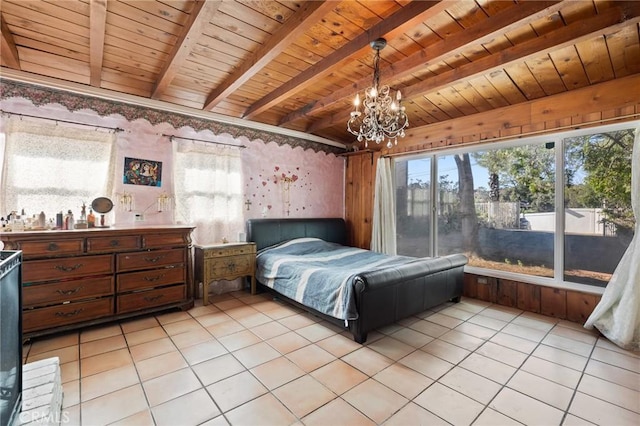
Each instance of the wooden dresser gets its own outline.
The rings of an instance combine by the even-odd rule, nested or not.
[[[14,232],[0,232],[0,239],[4,244],[4,250],[23,250],[23,333],[26,338],[175,307],[189,310],[193,305],[193,291],[191,253],[191,227],[181,226],[159,226],[60,231]]]

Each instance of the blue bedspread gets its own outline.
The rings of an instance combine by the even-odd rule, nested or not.
[[[417,260],[416,258],[403,256],[392,256],[352,247],[343,246],[314,238],[299,238],[264,249],[257,256],[257,280],[287,297],[330,316],[345,320],[356,320],[358,316],[353,295],[354,278],[360,273],[403,264]]]

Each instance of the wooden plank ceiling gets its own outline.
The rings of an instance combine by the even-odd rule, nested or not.
[[[534,1],[476,0],[443,1],[375,0],[314,1],[222,0],[1,0],[2,41],[1,66],[17,70],[287,128],[307,132],[350,145],[355,139],[345,130],[354,95],[371,84],[374,53],[368,42],[383,36],[389,43],[381,53],[381,82],[402,91],[411,129],[578,89],[640,72],[640,49],[639,38],[640,2],[599,0]]]

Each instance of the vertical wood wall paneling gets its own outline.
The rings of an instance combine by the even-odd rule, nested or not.
[[[511,280],[499,279],[498,281],[496,303],[506,306],[513,307],[517,307],[518,303],[517,294],[518,296],[518,283]]]
[[[599,301],[601,296],[577,291],[567,290],[504,279],[499,279],[465,272],[464,279],[463,296],[501,305],[520,309],[524,311],[539,313],[552,317],[579,323],[584,323]]]
[[[567,300],[567,320],[580,323],[584,323],[600,300],[601,296],[575,292],[567,292],[566,302]]]
[[[345,164],[345,199],[344,203],[345,207],[344,214],[347,226],[348,238],[348,243],[351,245],[355,245],[355,233],[356,227],[353,221],[354,212],[353,205],[353,201],[355,197],[354,192],[354,179],[353,177],[354,163],[357,159],[353,156],[347,156]]]
[[[463,296],[470,298],[477,298],[477,276],[473,274],[465,273],[463,279]]]
[[[541,314],[561,319],[566,319],[567,315],[567,291],[561,289],[546,287],[541,287],[540,292],[541,310]]]
[[[374,189],[376,165],[380,154],[369,151],[363,151],[358,153],[348,155],[345,180],[345,217],[349,230],[350,244],[357,247],[368,249],[370,248],[372,226]]]
[[[522,310],[531,312],[540,313],[541,307],[540,294],[540,290],[541,286],[531,284],[521,283],[517,283],[517,307]]]
[[[477,298],[481,300],[493,303],[496,303],[497,285],[497,279],[492,277],[488,277],[476,276],[477,294]]]

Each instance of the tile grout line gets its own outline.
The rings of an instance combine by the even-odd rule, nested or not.
[[[579,387],[585,374],[587,368],[592,355],[595,350],[598,339],[597,338],[592,347],[586,362],[580,373],[580,377],[577,382],[574,388],[567,408],[564,413],[563,418],[563,422],[569,414],[573,415],[586,421],[590,421],[581,417],[581,416],[569,413],[570,408],[578,392]]]

